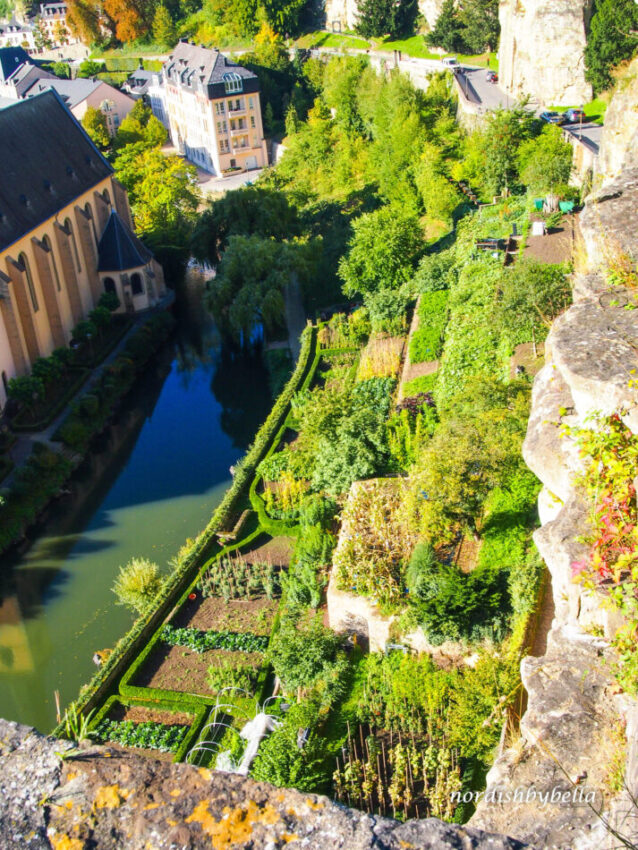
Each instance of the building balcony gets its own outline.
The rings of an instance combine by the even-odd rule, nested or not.
[[[238,115],[241,114],[245,114],[247,110],[246,106],[242,106],[238,108],[233,107],[233,108],[228,107],[228,114],[232,116]]]
[[[246,135],[248,132],[248,127],[236,128],[234,130],[231,126],[229,129],[230,131],[231,137],[242,135]]]

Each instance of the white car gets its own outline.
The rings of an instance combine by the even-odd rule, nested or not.
[[[444,67],[452,71],[453,73],[461,69],[458,61],[456,57],[445,57],[441,60]]]

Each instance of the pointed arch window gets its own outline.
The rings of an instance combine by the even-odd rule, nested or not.
[[[29,293],[34,313],[39,310],[39,305],[38,301],[28,259],[24,253],[19,253],[18,260],[19,264],[23,267],[25,276],[26,276]]]
[[[75,259],[78,272],[81,272],[81,267],[79,254],[76,240],[72,225],[70,219],[66,217],[64,224],[64,228],[71,240]]]
[[[53,269],[56,286],[58,292],[62,291],[61,290],[61,286],[60,279],[51,241],[47,235],[45,235],[42,240],[43,244],[47,250],[50,258]]]

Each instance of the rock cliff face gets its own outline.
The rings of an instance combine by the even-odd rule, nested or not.
[[[325,0],[325,26],[332,30],[334,24],[338,23],[342,30],[348,29],[352,30],[356,25],[358,14],[358,5],[357,0]],[[419,11],[427,21],[429,27],[432,28],[435,24],[444,0],[418,0]]]
[[[592,99],[592,87],[585,80],[584,51],[586,43],[586,30],[591,12],[592,0],[501,0],[499,10],[501,29],[499,72],[500,84],[515,97],[529,96],[540,104],[562,106],[579,105]]]
[[[89,747],[73,754],[69,742],[45,738],[30,728],[0,720],[0,846],[5,850],[87,850],[92,847],[101,850],[224,850],[298,848],[317,850],[401,850],[522,850],[526,845],[511,839],[431,819],[401,823],[383,818],[375,818],[337,805],[324,797],[285,790],[233,776],[184,765],[175,765],[104,747]]]
[[[598,171],[604,183],[617,178],[623,167],[629,168],[638,167],[638,58],[636,56],[618,82],[614,96],[605,115],[605,129],[598,161]]]
[[[614,731],[624,722],[629,746],[624,779],[637,800],[638,766],[635,737],[638,726],[638,705],[613,687],[614,654],[609,642],[620,624],[619,616],[600,595],[587,592],[572,581],[571,565],[587,552],[580,536],[587,533],[588,509],[573,478],[580,465],[575,445],[560,435],[560,422],[579,426],[594,410],[608,414],[620,410],[628,427],[638,435],[638,389],[631,386],[631,370],[638,369],[638,323],[635,310],[622,309],[635,295],[617,289],[608,294],[603,270],[611,251],[624,251],[638,258],[638,168],[625,168],[620,176],[589,198],[580,219],[590,267],[574,277],[574,305],[555,321],[546,343],[547,363],[535,380],[531,414],[523,450],[527,463],[544,485],[538,505],[542,525],[533,537],[551,575],[554,617],[544,656],[524,659],[521,672],[529,704],[520,724],[521,739],[498,759],[488,775],[488,791],[515,794],[516,789],[533,789],[537,796],[532,802],[520,800],[511,805],[482,801],[470,823],[490,830],[504,829],[510,834],[536,846],[580,850],[617,846],[601,818],[587,804],[547,805],[539,810],[539,799],[561,789],[593,794],[595,808],[602,809],[613,825],[636,843],[638,836],[638,808],[624,796],[612,798],[608,775],[614,752]]]

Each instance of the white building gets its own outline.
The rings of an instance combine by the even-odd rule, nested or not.
[[[267,151],[263,131],[258,78],[254,73],[230,60],[217,51],[180,41],[162,69],[166,110],[172,142],[179,151],[200,168],[217,175],[259,168],[268,164]]]

